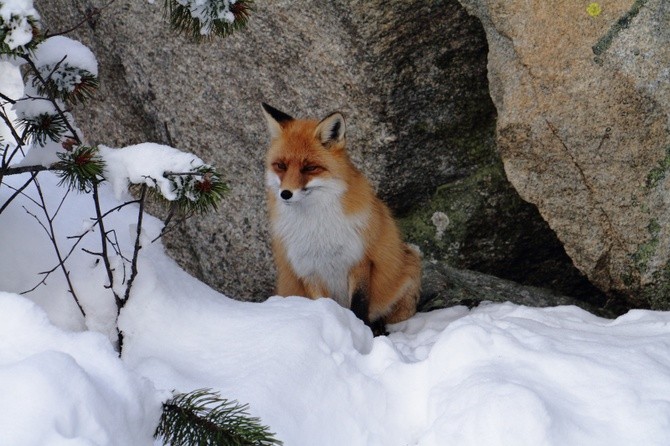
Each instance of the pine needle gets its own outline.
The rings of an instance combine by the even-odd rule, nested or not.
[[[104,161],[99,157],[97,147],[80,146],[73,150],[68,152],[57,152],[60,161],[53,166],[60,178],[59,186],[65,185],[71,190],[75,190],[79,192],[89,192],[94,182],[98,182],[102,176],[104,168]]]
[[[27,142],[32,142],[37,144],[42,147],[46,144],[47,140],[58,142],[67,130],[67,126],[63,116],[56,113],[41,113],[35,116],[27,116],[17,120],[19,128],[25,132]]]
[[[178,394],[163,404],[163,412],[158,426],[155,433],[155,438],[161,438],[167,445],[176,446],[202,446],[213,445],[248,446],[281,445],[282,442],[274,438],[274,434],[270,432],[268,427],[262,425],[259,419],[251,416],[247,413],[248,406],[221,398],[219,394],[209,389],[199,389],[186,394]]]
[[[221,10],[226,6],[224,0],[209,0],[208,13],[209,17],[201,19],[194,17],[188,5],[184,5],[176,0],[165,0],[165,10],[172,28],[181,33],[190,34],[194,40],[198,42],[210,39],[215,36],[225,37],[240,29],[245,27],[249,19],[249,15],[253,8],[253,0],[238,0],[234,3],[229,5],[230,11],[235,19],[231,22],[219,17]]]

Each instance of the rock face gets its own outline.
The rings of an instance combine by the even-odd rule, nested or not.
[[[263,298],[273,291],[274,274],[269,249],[263,185],[263,160],[268,138],[260,108],[261,100],[295,116],[321,117],[336,109],[348,118],[348,145],[355,162],[364,170],[402,220],[408,236],[432,258],[537,285],[552,285],[565,293],[598,295],[572,265],[554,234],[533,206],[522,201],[503,175],[495,139],[496,110],[489,95],[486,68],[487,45],[482,25],[455,0],[432,2],[338,0],[330,2],[291,1],[257,2],[248,28],[225,39],[197,45],[169,30],[160,3],[117,0],[73,35],[91,47],[100,61],[101,89],[98,100],[77,113],[78,123],[91,142],[119,147],[145,141],[165,143],[194,153],[218,167],[232,188],[218,215],[194,218],[165,239],[168,249],[185,269],[233,298]],[[80,21],[90,5],[88,0],[51,0],[41,5],[40,12],[52,30],[65,29]],[[450,224],[439,220],[444,213]]]
[[[613,317],[617,314],[608,310],[592,306],[582,300],[578,300],[572,297],[562,295],[545,289],[522,285],[493,276],[465,269],[457,269],[440,262],[425,262],[423,266],[422,295],[418,305],[419,311],[424,312],[459,305],[473,307],[485,302],[509,302],[529,306],[539,306],[576,305],[586,310],[604,317]]]
[[[670,213],[669,200],[670,176],[665,174],[670,165],[670,4],[665,0],[616,0],[594,5],[566,0],[528,3],[520,0],[460,0],[469,12],[481,20],[489,43],[488,75],[492,97],[498,112],[496,138],[508,178],[524,199],[534,204],[558,236],[576,266],[613,299],[631,305],[670,309]]]

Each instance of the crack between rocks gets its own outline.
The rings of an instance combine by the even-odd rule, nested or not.
[[[557,130],[553,124],[545,117],[545,122],[554,136],[558,141],[570,158],[581,179],[587,190],[590,200],[594,205],[595,208],[600,212],[606,223],[605,231],[607,235],[613,239],[625,253],[625,245],[615,229],[610,217],[596,198],[596,194],[594,188],[582,168],[579,164],[574,155],[559,135]],[[599,143],[598,150],[600,149],[606,140],[610,138],[610,128],[607,128]],[[611,243],[607,250],[609,252],[612,247]]]

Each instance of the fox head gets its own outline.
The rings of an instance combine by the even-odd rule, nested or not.
[[[325,193],[341,194],[345,188],[345,179],[351,165],[345,150],[345,120],[341,113],[337,112],[331,114],[320,121],[296,119],[264,103],[262,107],[266,118],[271,140],[266,159],[266,184],[279,202],[290,204],[301,202],[311,195]]]

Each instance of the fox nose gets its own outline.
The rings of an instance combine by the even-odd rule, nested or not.
[[[292,197],[293,193],[289,190],[282,190],[280,194],[281,198],[285,200],[289,200]]]

